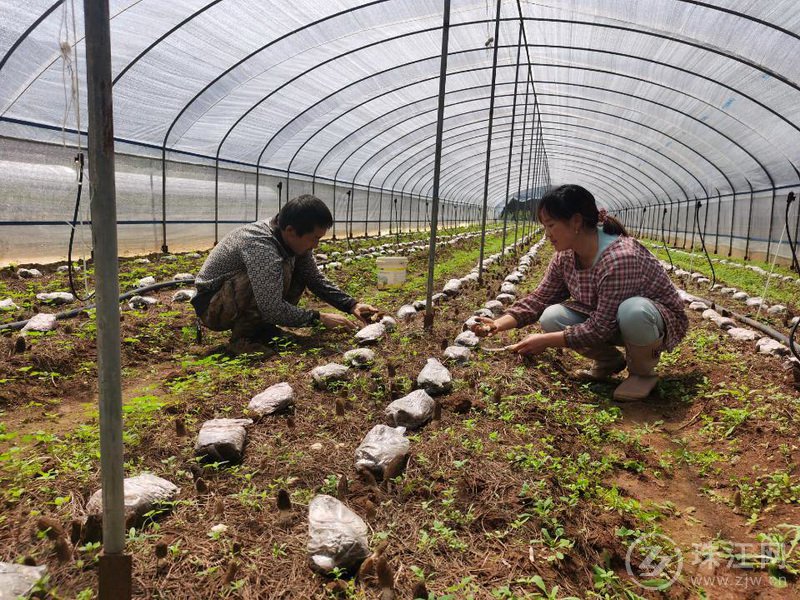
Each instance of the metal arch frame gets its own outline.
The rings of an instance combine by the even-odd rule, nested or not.
[[[621,77],[638,81],[641,81],[650,85],[667,89],[673,92],[687,96],[707,106],[713,110],[718,111],[722,114],[743,126],[745,130],[753,131],[757,132],[726,112],[698,97],[693,96],[675,88],[672,88],[663,84],[646,80],[628,75],[609,72],[609,71],[576,66],[569,66],[565,68],[586,70],[594,72],[600,72],[617,77]],[[342,139],[333,146],[320,161],[315,169],[314,173],[315,177],[319,167],[319,165],[336,146],[368,125],[390,113],[410,106],[414,104],[428,100],[430,98],[423,98],[393,109],[377,118],[372,120],[350,133],[347,137]],[[735,146],[741,149],[744,153],[753,158],[754,162],[759,165],[759,167],[765,170],[762,164],[748,151],[742,145],[737,142],[735,142],[726,136],[720,131],[708,124],[704,123],[713,130],[732,142]],[[660,106],[664,106],[661,103],[639,96],[625,92],[617,92],[614,90],[606,90],[624,95],[637,98]],[[352,107],[352,108],[336,117],[327,123],[326,125],[319,129],[307,139],[312,138],[326,127],[338,119],[357,107]],[[467,88],[462,88],[453,92],[454,94],[462,91],[466,91],[475,87],[482,87],[480,86],[474,86]],[[581,85],[590,89],[593,89],[597,86],[591,86],[580,84],[567,84],[570,85]],[[466,72],[472,72],[480,69],[470,69],[466,71],[461,71],[455,74],[460,74]],[[408,85],[415,85],[428,80],[424,79]],[[393,90],[402,89],[409,86],[402,86]],[[512,65],[503,65],[502,68],[510,67]],[[361,104],[362,105],[374,99],[372,98]],[[692,117],[687,115],[681,111],[677,111],[687,116]],[[725,85],[718,82],[714,82],[720,85]],[[487,69],[489,67],[482,67],[481,69]],[[390,130],[392,128],[388,128],[386,131]],[[791,162],[791,161],[787,156],[786,158]],[[500,84],[503,85],[511,85],[509,84]],[[559,82],[551,82],[555,84]],[[292,160],[293,163],[294,157],[293,155]],[[362,146],[366,145],[365,142]],[[671,106],[666,108],[672,108]],[[763,136],[761,136],[763,140]]]
[[[661,184],[650,175],[646,173],[634,165],[618,159],[618,161],[637,171],[643,176],[649,179],[667,193]],[[449,177],[457,177],[463,170],[471,168],[471,165],[464,165],[460,162],[451,165],[457,170],[451,173],[447,173]],[[478,145],[484,137],[479,135],[462,141],[468,141],[476,138],[478,141],[458,149],[461,150]],[[652,191],[647,183],[640,181],[638,177],[633,177],[636,181],[646,189],[657,199],[656,194]],[[605,161],[598,161],[596,163],[611,167],[611,163]],[[593,152],[590,150],[581,148],[589,154],[597,154],[601,156],[598,152]],[[509,136],[500,136],[498,139],[504,140],[509,139]],[[420,174],[420,179],[412,186],[415,187],[422,181]],[[498,133],[506,133],[508,129],[504,131],[498,131]],[[585,155],[580,158],[588,158]],[[568,148],[564,144],[563,148]],[[419,170],[414,175],[419,174]]]

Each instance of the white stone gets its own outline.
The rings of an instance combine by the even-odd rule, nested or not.
[[[421,311],[425,309],[426,307],[426,302],[421,300],[416,300],[418,301],[413,302],[413,308],[417,311]]]
[[[248,404],[248,409],[262,417],[274,414],[287,409],[294,404],[295,395],[293,390],[289,383],[285,382],[280,382],[269,387],[262,392],[253,397]]]
[[[30,566],[4,562],[0,562],[0,600],[15,600],[19,598],[28,598],[37,582],[45,575],[47,569],[46,566]]]
[[[711,290],[714,291],[720,291],[723,289],[724,289],[722,285],[717,283],[716,283],[712,286]]]
[[[138,258],[133,261],[136,264],[150,264],[151,261],[149,259],[145,258]]]
[[[196,277],[193,274],[189,273],[178,273],[173,276],[173,280],[179,281],[192,280]]]
[[[124,506],[126,521],[126,527],[132,526],[146,514],[160,504],[173,500],[179,491],[178,487],[166,480],[150,473],[144,473],[124,480]],[[86,505],[86,513],[102,518],[102,490],[98,490],[91,497]]]
[[[344,353],[343,359],[346,364],[355,367],[365,367],[371,365],[375,360],[375,352],[366,348],[356,348],[348,351]]]
[[[737,292],[732,295],[733,299],[744,303],[745,302],[751,297],[746,292],[740,291],[738,292]]]
[[[758,337],[755,331],[746,328],[738,327],[734,327],[727,330],[727,333],[737,341],[755,341]]]
[[[737,325],[735,320],[729,317],[719,316],[712,319],[712,322],[722,329],[726,331],[736,327]]]
[[[771,337],[761,337],[756,343],[756,349],[759,353],[772,355],[775,356],[783,356],[789,354],[790,349]]]
[[[724,287],[720,289],[720,293],[726,295],[732,295],[736,293],[738,289],[731,287]]]
[[[800,321],[800,316],[794,316],[790,321],[790,326],[792,326],[792,327]]]
[[[49,292],[47,293],[42,293],[36,294],[36,298],[41,302],[57,305],[67,304],[75,301],[75,298],[73,294],[68,292]]]
[[[17,272],[18,277],[21,279],[40,278],[44,275],[38,269],[32,268],[33,269],[20,268]]]
[[[318,495],[311,500],[309,506],[307,551],[309,556],[309,564],[312,570],[327,576],[335,569],[341,569],[353,574],[370,553],[368,542],[368,528],[362,519],[336,498],[326,495]]]
[[[15,304],[11,298],[6,298],[0,301],[0,311],[14,311],[19,310],[19,306]]]
[[[163,255],[159,257],[160,260],[164,262],[176,262],[178,259],[178,257],[173,255]]]
[[[771,315],[782,316],[787,313],[787,307],[783,305],[777,304],[770,307],[766,312]]]
[[[510,282],[504,282],[501,286],[500,290],[502,294],[507,294],[515,296],[517,293],[517,286]]]
[[[450,372],[440,361],[435,358],[429,358],[417,378],[418,385],[424,389],[428,393],[433,395],[447,393],[452,389],[452,378]]]
[[[384,413],[387,420],[387,424],[394,427],[399,426],[405,427],[409,429],[416,429],[423,426],[432,419],[434,412],[435,402],[431,396],[424,390],[418,389],[405,396],[394,401],[386,407]]]
[[[325,365],[316,367],[311,371],[311,375],[315,383],[319,386],[324,387],[331,382],[344,380],[348,376],[349,370],[347,366],[335,363],[330,363]]]
[[[514,284],[519,284],[523,278],[523,274],[518,270],[511,273],[505,277],[504,281]]]
[[[687,304],[696,301],[696,297],[692,295],[681,289],[678,289],[678,293],[683,302]]]
[[[722,317],[716,310],[708,308],[708,309],[704,310],[701,315],[704,320],[710,320],[714,321],[716,319]]]
[[[689,272],[685,270],[681,269],[676,269],[673,274],[677,276],[678,277],[683,277],[689,275]]]
[[[320,262],[324,262],[328,260],[328,255],[327,255],[323,253],[319,253],[321,254],[316,254],[315,257],[316,261]]]
[[[758,297],[751,297],[745,301],[746,306],[756,308],[763,307],[767,305],[762,298]]]
[[[364,438],[355,452],[355,465],[357,470],[366,469],[373,473],[378,480],[387,476],[391,478],[400,474],[406,463],[410,448],[410,441],[403,435],[406,427],[392,427],[382,424],[378,424],[373,427]]]
[[[476,316],[484,317],[494,319],[495,315],[493,311],[486,308],[481,308],[476,310],[473,314]]]
[[[222,418],[205,421],[200,430],[195,446],[195,452],[197,456],[207,456],[216,461],[224,461],[232,463],[236,463],[241,460],[246,438],[246,428],[254,422],[250,419],[239,419]]]
[[[709,278],[705,277],[701,277],[696,280],[697,285],[698,284],[703,284],[710,283],[711,281]]]
[[[437,293],[432,295],[431,302],[432,300],[433,305],[437,305],[439,304],[448,298],[447,294],[441,293]]]
[[[383,325],[387,333],[388,332],[392,332],[396,330],[397,326],[397,322],[392,316],[386,315],[380,319],[379,323]]]
[[[469,348],[473,348],[479,345],[480,339],[474,332],[470,331],[464,331],[456,337],[454,341],[456,345],[463,346]]]
[[[146,309],[158,303],[157,299],[152,297],[136,295],[131,297],[127,305],[132,309]]]
[[[319,451],[323,450],[323,444],[319,442],[316,442],[309,447],[310,450],[315,451]]]
[[[192,253],[190,253],[186,254],[186,258],[194,259],[198,259],[201,258],[201,254],[194,252]]]
[[[70,271],[69,270],[69,266],[67,265],[60,265],[56,270],[56,272],[62,273]],[[79,272],[81,271],[81,267],[77,265],[73,265],[73,272]]]
[[[498,316],[502,314],[504,310],[504,307],[501,301],[495,300],[491,300],[484,303],[484,308],[488,309],[488,310],[492,311],[493,315]]]
[[[500,293],[495,299],[500,302],[504,305],[508,305],[513,304],[516,299],[514,295],[507,293]]]
[[[446,295],[451,296],[456,296],[460,293],[461,283],[460,279],[451,279],[444,285],[443,291]]]
[[[408,322],[412,320],[417,314],[417,310],[414,306],[410,305],[403,305],[397,312],[397,316],[401,321]]]
[[[709,308],[704,302],[700,301],[694,301],[690,303],[688,308],[691,310],[697,311],[699,312],[707,310]]]
[[[23,334],[28,331],[33,331],[44,332],[53,330],[56,326],[56,315],[45,313],[38,313],[30,319],[21,331]]]
[[[374,323],[364,327],[355,334],[355,337],[358,343],[363,344],[370,344],[377,343],[386,336],[386,327],[381,323]]]
[[[448,346],[444,351],[443,355],[447,359],[457,363],[465,363],[470,359],[471,355],[469,348],[462,346],[454,345],[452,346]]]
[[[192,300],[196,295],[197,291],[193,289],[180,289],[173,294],[171,298],[173,302],[184,302]]]
[[[137,288],[146,287],[152,285],[156,283],[156,278],[152,276],[148,276],[138,280],[136,286]]]

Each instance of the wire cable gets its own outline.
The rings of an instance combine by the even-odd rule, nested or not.
[[[787,198],[785,214],[785,229],[790,249],[792,254],[793,260],[792,264],[795,269],[800,275],[800,264],[797,257],[795,246],[796,240],[793,241],[791,235],[791,228],[789,224],[789,215],[791,203],[795,201],[796,197],[795,192],[789,192]]]
[[[78,219],[82,190],[84,174],[84,156],[83,152],[79,152],[75,157],[75,161],[78,166],[78,182],[76,198],[72,221],[70,223],[70,234],[67,257],[68,276],[71,293],[80,301],[84,302],[90,299],[94,296],[94,292],[90,292],[87,296],[83,297],[78,293],[74,281],[74,270],[72,256],[76,226]]]
[[[714,267],[707,250],[702,230],[699,224],[699,213],[702,205],[701,201],[697,201],[695,209],[695,222],[700,238],[702,248],[711,270],[712,278],[709,288],[709,290],[713,288],[716,283],[716,276]]]
[[[673,271],[675,268],[674,263],[665,238],[664,222],[667,214],[669,210],[665,207],[663,211],[661,223],[661,233],[662,243],[667,254],[670,264],[670,271]]]

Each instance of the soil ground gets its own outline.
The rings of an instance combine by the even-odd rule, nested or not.
[[[437,308],[434,333],[423,332],[421,319],[402,325],[379,346],[376,364],[332,390],[315,390],[307,373],[316,365],[338,361],[355,344],[347,333],[298,329],[275,356],[225,354],[226,335],[208,332],[198,344],[190,305],[170,303],[171,289],[154,294],[161,302],[147,311],[122,310],[126,475],[150,471],[180,485],[177,502],[128,532],[127,548],[133,557],[135,598],[379,598],[375,577],[324,579],[308,569],[306,507],[316,493],[337,495],[369,523],[372,548],[384,540],[398,598],[408,598],[423,580],[431,598],[799,598],[797,546],[800,539],[799,394],[781,359],[760,355],[691,313],[691,331],[677,349],[662,356],[658,394],[645,402],[619,405],[609,400],[615,383],[586,384],[570,375],[587,361],[569,351],[551,350],[532,360],[477,351],[467,366],[450,366],[455,382],[453,392],[440,398],[443,417],[411,435],[411,458],[404,474],[377,486],[357,478],[352,453],[390,400],[411,390],[427,357],[439,357],[472,311],[494,296],[519,255],[490,267],[484,282]],[[16,335],[1,338],[0,387],[0,560],[47,564],[49,575],[39,595],[54,598],[95,598],[97,543],[80,539],[60,558],[36,520],[49,516],[69,533],[72,521],[83,519],[86,499],[99,487],[94,319],[87,316],[60,323],[56,332],[29,338],[25,352],[13,352]],[[253,425],[241,465],[198,464],[193,453],[194,437],[202,422],[213,417],[245,416],[249,398],[278,381],[288,381],[298,394],[294,411]],[[348,291],[393,313],[402,304],[422,298],[426,255],[411,256],[407,285],[391,292],[376,290],[374,260],[357,261],[329,274]],[[4,318],[5,323],[34,313],[34,292],[66,289],[65,277],[48,265],[44,279],[19,280],[8,270],[0,275],[0,298],[11,296],[23,309]],[[436,291],[450,278],[465,275],[479,258],[476,238],[443,248],[437,255]],[[197,272],[203,260],[181,256],[176,263],[120,263],[123,287],[150,273],[160,280],[182,271]],[[545,244],[520,288],[522,293],[535,287],[552,253]],[[274,502],[279,488],[291,493],[293,521],[283,526]],[[648,559],[666,562],[658,577],[641,576]],[[500,248],[500,237],[486,240],[489,254]],[[210,530],[218,522],[228,527],[222,534]],[[336,416],[337,401],[346,411]]]

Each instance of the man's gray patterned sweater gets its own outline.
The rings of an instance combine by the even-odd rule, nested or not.
[[[342,291],[321,274],[311,252],[304,255],[296,255],[282,242],[275,219],[271,221],[259,221],[242,226],[226,235],[210,253],[196,278],[198,296],[210,297],[228,279],[241,272],[247,273],[261,314],[266,323],[291,327],[310,326],[319,319],[319,312],[302,308],[294,305],[305,287],[326,303],[348,313],[358,301]]]

